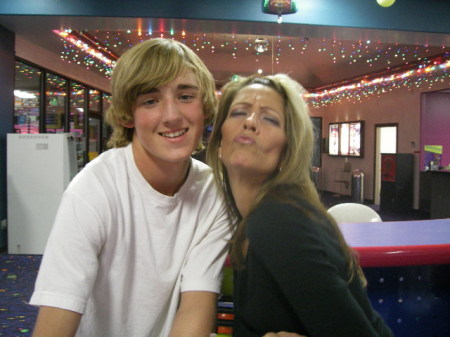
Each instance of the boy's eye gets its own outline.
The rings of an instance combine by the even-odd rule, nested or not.
[[[152,98],[150,99],[146,99],[143,103],[143,105],[154,105],[157,101],[157,100]]]
[[[180,100],[186,101],[191,100],[194,98],[194,95],[188,94],[182,94],[184,95],[180,95]]]

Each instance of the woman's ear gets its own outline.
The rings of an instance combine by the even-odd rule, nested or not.
[[[221,143],[220,142],[218,149],[218,158],[221,159],[222,157]]]

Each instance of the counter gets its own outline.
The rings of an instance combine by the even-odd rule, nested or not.
[[[348,224],[340,224],[341,229],[347,241],[359,255],[360,262],[368,283],[367,291],[374,308],[379,312],[393,331],[396,337],[422,337],[426,336],[441,337],[450,337],[450,219],[431,220]]]
[[[375,223],[363,223],[341,224],[340,227],[349,245],[353,247],[359,254],[360,262],[363,267],[374,267],[441,264],[450,264],[450,219],[437,219],[433,220],[407,221],[399,221]]]

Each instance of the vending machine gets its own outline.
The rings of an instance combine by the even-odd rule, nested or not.
[[[7,134],[7,171],[8,225],[7,229],[8,235],[8,253],[13,254],[43,254],[44,249],[63,193],[70,181],[77,172],[77,162],[75,144],[72,134]]]

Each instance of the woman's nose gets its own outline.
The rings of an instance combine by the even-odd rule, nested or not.
[[[257,117],[255,112],[252,112],[244,121],[244,127],[245,129],[249,129],[255,131],[257,128]]]

